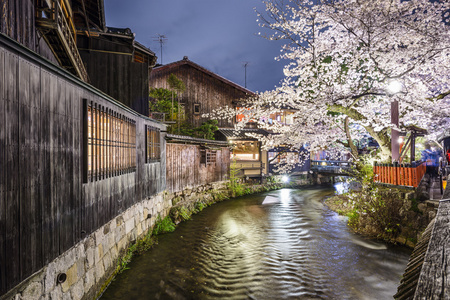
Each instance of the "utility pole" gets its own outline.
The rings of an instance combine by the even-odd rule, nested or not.
[[[154,41],[156,41],[160,43],[160,49],[161,53],[160,56],[160,60],[161,66],[163,63],[163,59],[162,61],[163,54],[162,50],[163,46],[164,43],[168,40],[166,36],[161,34],[156,34],[158,35],[153,38],[155,38]]]
[[[247,88],[247,67],[249,63],[250,62],[243,62],[245,76],[245,80],[244,83],[245,83],[244,87]]]

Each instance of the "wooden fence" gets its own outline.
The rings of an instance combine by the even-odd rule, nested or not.
[[[426,172],[426,163],[414,164],[379,164],[375,163],[374,168],[374,175],[375,173],[374,181],[378,183],[392,184],[392,185],[413,187],[416,188],[419,184],[423,177]]]
[[[228,147],[215,147],[218,149],[212,150],[205,149],[201,144],[167,143],[167,153],[166,184],[168,192],[176,192],[181,191],[186,188],[193,187],[213,182],[226,180],[228,175],[230,162],[230,156]],[[215,152],[210,156],[205,156],[207,151]]]

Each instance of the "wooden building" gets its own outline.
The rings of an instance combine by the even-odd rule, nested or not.
[[[183,136],[167,134],[166,155],[167,162],[166,171],[166,184],[168,192],[178,192],[184,189],[219,181],[223,181],[228,179],[230,160],[230,154],[228,142],[201,139]]]
[[[125,105],[144,115],[148,115],[149,88],[148,84],[149,74],[156,61],[156,56],[152,51],[136,41],[133,32],[127,28],[125,29],[106,27],[101,30],[86,30],[79,32],[77,40],[78,48],[82,59],[85,64],[90,83],[94,86],[121,102]]]
[[[228,128],[219,128],[215,136],[216,140],[227,141],[231,148],[230,155],[230,162],[234,168],[239,169],[238,176],[240,177],[257,178],[259,179],[263,177],[263,174],[267,175],[269,171],[267,161],[267,151],[261,150],[261,143],[256,138],[249,136],[253,134],[268,135],[267,131],[260,129],[243,129],[237,133],[234,129]]]
[[[164,191],[166,187],[166,166],[164,133],[166,126],[139,114],[81,80],[77,76],[62,69],[35,52],[0,33],[0,297],[113,218],[140,201]],[[25,4],[31,1],[3,1],[1,7],[19,2]],[[15,15],[14,20],[18,22],[23,19]]]
[[[143,114],[148,115],[149,90],[148,86],[149,74],[156,61],[156,56],[152,51],[136,41],[130,29],[107,28],[105,24],[104,5],[103,0],[9,0],[0,0],[0,32],[8,36],[42,56],[87,82],[129,107]]]
[[[170,74],[174,74],[179,79],[185,83],[186,90],[178,95],[178,102],[183,106],[186,118],[194,127],[198,127],[209,119],[201,115],[210,113],[215,109],[226,106],[234,108],[239,101],[254,95],[253,92],[214,73],[189,60],[186,55],[183,60],[160,66],[154,67],[151,73],[149,82],[150,88],[164,88],[169,89],[167,79]],[[234,124],[235,120],[219,120],[219,127],[230,127]]]

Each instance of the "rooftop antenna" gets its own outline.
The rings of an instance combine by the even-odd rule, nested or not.
[[[247,88],[247,67],[249,63],[250,62],[243,62],[244,69],[245,75],[245,83],[244,87]]]
[[[161,51],[160,60],[161,65],[163,64],[163,60],[162,59],[163,55],[162,52],[163,44],[168,40],[166,36],[161,34],[156,34],[158,35],[153,38],[155,38],[154,41],[156,41],[160,43],[160,47]]]

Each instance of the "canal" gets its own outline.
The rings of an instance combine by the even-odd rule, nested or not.
[[[285,189],[233,199],[216,204],[193,216],[191,220],[180,224],[175,232],[159,236],[159,244],[147,253],[134,258],[127,269],[115,279],[102,296],[101,300],[112,299],[392,299],[411,252],[405,249],[366,239],[353,233],[347,228],[345,220],[322,204],[324,198],[334,194],[334,190],[318,188]]]

